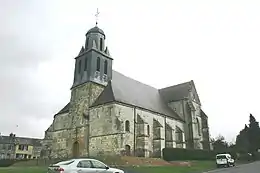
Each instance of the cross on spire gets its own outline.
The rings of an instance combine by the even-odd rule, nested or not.
[[[95,15],[96,19],[96,27],[98,23],[98,19],[100,12],[98,11],[98,7]]]

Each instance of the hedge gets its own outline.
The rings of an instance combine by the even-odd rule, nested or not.
[[[29,159],[0,159],[0,167],[7,167],[11,166],[16,163],[19,162],[25,162],[31,160]]]
[[[232,157],[236,159],[236,154],[235,154],[231,152],[226,151],[222,152],[220,151],[202,150],[183,149],[181,148],[164,148],[163,151],[163,159],[167,161],[182,160],[215,160],[215,158],[216,154],[223,153],[228,153],[232,155]]]
[[[16,162],[15,160],[7,159],[1,159],[0,162],[0,167],[8,167],[12,165]]]

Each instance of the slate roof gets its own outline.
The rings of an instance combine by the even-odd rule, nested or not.
[[[105,36],[105,34],[103,30],[96,26],[92,28],[86,33],[86,35],[90,33],[99,33]]]
[[[200,104],[200,101],[198,96],[197,93],[193,80],[187,82],[172,86],[160,89],[159,90],[160,93],[165,102],[177,101],[182,100],[188,97],[189,97],[189,90],[192,90],[195,96],[195,100]]]
[[[112,76],[112,81],[109,81],[107,85],[104,90],[97,99],[90,107],[93,107],[107,103],[116,101],[146,109],[155,112],[172,117],[179,120],[182,120],[179,115],[167,106],[167,103],[171,101],[176,101],[184,99],[189,96],[189,91],[192,90],[195,94],[195,98],[198,103],[201,103],[197,94],[194,82],[191,79],[191,81],[172,86],[160,89],[159,90],[155,88],[148,85],[142,83],[126,76],[116,71],[113,71]],[[70,102],[63,108],[55,115],[69,112]]]
[[[69,112],[70,104],[69,102],[68,104],[57,113],[55,115]]]
[[[15,141],[10,137],[8,136],[0,136],[0,144],[9,144],[13,142]]]
[[[201,115],[202,117],[206,117],[207,118],[208,117],[202,109],[201,110]]]
[[[0,144],[9,144],[14,142],[14,140],[18,142],[20,144],[29,144],[35,146],[41,146],[41,139],[32,138],[20,137],[16,137],[4,136],[0,136]]]
[[[134,106],[140,107],[155,112],[172,117],[179,120],[182,120],[177,113],[170,109],[165,103],[161,97],[160,93],[159,95],[159,90],[150,86],[125,76],[119,72],[113,71],[112,75],[112,79],[105,88],[104,90],[93,104],[91,107],[97,106],[106,103],[116,101],[120,102]]]

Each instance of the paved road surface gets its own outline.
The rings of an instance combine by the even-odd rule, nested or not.
[[[260,173],[260,162],[253,162],[255,163],[246,164],[233,167],[229,168],[218,169],[216,170],[205,172],[203,173]]]

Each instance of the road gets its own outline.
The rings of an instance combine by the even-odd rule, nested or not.
[[[235,166],[235,167],[228,168],[218,169],[212,171],[204,172],[205,173],[259,173],[260,171],[260,162],[256,162],[248,164],[247,164]]]

